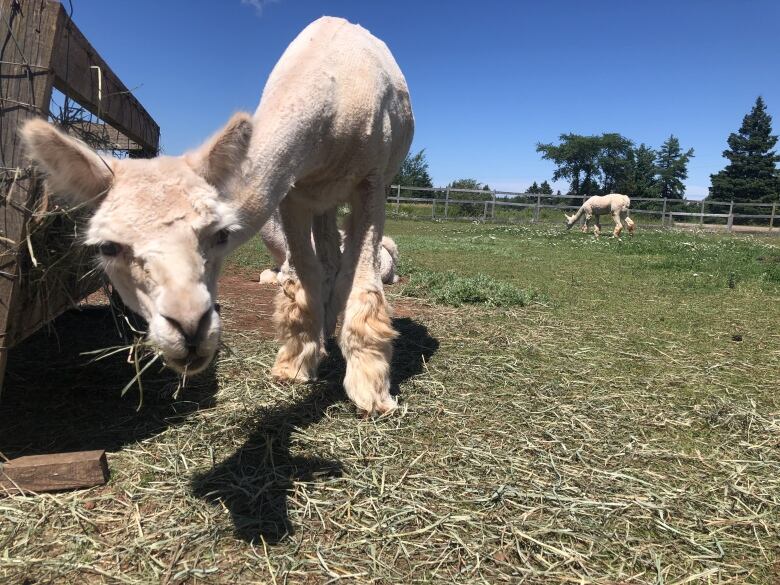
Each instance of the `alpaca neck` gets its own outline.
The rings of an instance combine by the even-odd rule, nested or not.
[[[282,200],[293,187],[296,181],[302,176],[311,151],[311,142],[308,138],[306,125],[301,121],[291,124],[283,124],[270,115],[265,115],[261,105],[255,117],[252,143],[248,155],[248,164],[243,179],[242,194],[239,201],[239,209],[246,226],[254,233],[262,227],[278,207]]]

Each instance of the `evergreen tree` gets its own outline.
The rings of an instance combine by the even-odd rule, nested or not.
[[[553,191],[549,183],[545,180],[546,181],[543,181],[539,188],[541,194],[552,195]]]
[[[656,179],[656,168],[655,164],[657,153],[643,143],[634,151],[633,190],[627,195],[646,198],[655,197],[658,195],[658,187]]]
[[[540,193],[540,189],[535,180],[529,188],[528,188],[526,192],[530,194],[535,194]]]
[[[731,133],[727,140],[729,148],[723,152],[723,156],[729,160],[729,164],[721,171],[711,176],[710,199],[722,201],[742,201],[757,200],[768,202],[780,200],[780,177],[776,165],[780,158],[773,149],[777,143],[778,135],[772,135],[772,118],[767,112],[763,98],[759,95],[751,112],[744,117],[742,125],[737,133]]]
[[[399,172],[393,179],[392,184],[404,187],[433,187],[432,180],[428,172],[428,163],[425,153],[425,149],[421,149],[417,154],[413,155],[411,153],[407,154]]]
[[[687,178],[687,164],[694,155],[694,150],[690,148],[687,152],[682,152],[679,141],[674,135],[670,135],[657,152],[656,169],[657,174],[658,196],[673,199],[682,199],[685,192],[685,187],[683,180]]]

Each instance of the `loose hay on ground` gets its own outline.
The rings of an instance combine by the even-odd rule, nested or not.
[[[771,582],[780,560],[780,406],[776,390],[780,359],[775,290],[748,273],[735,289],[694,288],[677,298],[685,307],[669,316],[665,299],[680,282],[667,266],[659,279],[647,277],[657,268],[627,268],[608,286],[585,287],[570,279],[584,267],[562,265],[557,257],[559,278],[545,290],[541,277],[519,273],[525,284],[550,295],[550,304],[520,308],[438,307],[403,299],[394,382],[401,392],[401,410],[391,417],[371,421],[359,420],[339,389],[343,366],[335,347],[323,368],[323,380],[308,386],[281,386],[268,379],[276,345],[261,336],[235,329],[231,303],[224,309],[229,335],[212,379],[174,399],[149,394],[141,413],[111,416],[101,426],[97,403],[79,404],[81,395],[60,385],[53,432],[75,416],[83,430],[113,444],[111,485],[78,493],[0,500],[5,520],[0,528],[0,574],[7,581],[169,583],[304,582],[594,582],[598,583]],[[494,274],[508,268],[503,248],[486,255],[482,244],[468,241],[459,249],[466,274],[475,255]],[[17,434],[44,415],[18,384],[7,394],[25,407],[14,410]],[[527,233],[519,263],[547,249],[535,244],[547,235]],[[724,316],[705,308],[731,297],[743,302]],[[604,299],[623,302],[623,314],[600,312]],[[573,238],[556,242],[573,254],[584,244]],[[641,315],[649,298],[657,305],[655,318]],[[630,302],[642,277],[646,278],[640,302]],[[729,332],[739,325],[745,341],[732,343]],[[601,256],[586,267],[599,275]],[[750,319],[763,306],[765,321]],[[407,245],[416,262],[427,259]],[[697,313],[696,320],[684,320],[685,310]],[[33,369],[15,372],[30,381]],[[4,449],[12,431],[1,430]],[[149,387],[166,387],[163,376]]]

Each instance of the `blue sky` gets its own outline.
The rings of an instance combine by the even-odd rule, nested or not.
[[[725,164],[721,156],[729,132],[735,131],[760,93],[775,117],[775,132],[780,131],[780,34],[780,1],[776,0],[533,0],[447,0],[135,0],[131,1],[73,0],[75,22],[161,126],[164,150],[175,155],[198,145],[238,110],[254,111],[266,79],[285,47],[306,24],[324,14],[342,16],[363,25],[389,45],[408,80],[417,123],[413,151],[425,148],[436,185],[470,176],[499,189],[522,190],[534,181],[550,180],[554,168],[535,153],[535,143],[555,141],[559,134],[616,132],[657,148],[672,132],[697,154],[689,166],[688,197],[705,196],[710,176]]]

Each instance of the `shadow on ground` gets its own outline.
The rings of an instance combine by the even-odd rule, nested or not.
[[[345,368],[344,359],[335,344],[330,344],[328,357],[321,366],[320,379],[303,398],[291,404],[257,411],[252,422],[255,430],[244,445],[233,455],[193,481],[193,491],[195,495],[213,503],[222,503],[230,510],[237,536],[248,541],[264,540],[272,545],[295,532],[288,515],[287,500],[295,481],[310,481],[320,477],[336,477],[342,474],[341,462],[314,457],[296,456],[290,452],[292,433],[316,423],[322,419],[329,406],[347,400],[342,385]],[[439,342],[430,336],[426,327],[408,318],[393,319],[393,324],[399,335],[395,343],[392,367],[392,391],[398,395],[400,383],[422,372],[424,362],[428,361],[438,349]]]
[[[4,388],[0,397],[0,453],[9,458],[23,455],[96,449],[117,450],[126,445],[153,436],[202,408],[213,406],[217,385],[213,369],[190,381],[177,400],[172,398],[179,378],[169,370],[152,366],[143,376],[143,407],[137,411],[140,396],[136,385],[122,398],[121,390],[135,375],[134,365],[127,363],[127,351],[93,363],[93,357],[82,354],[108,347],[124,345],[109,307],[100,305],[67,312],[9,352]]]

